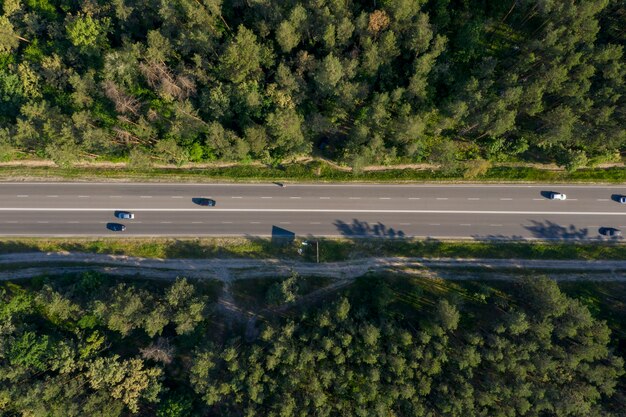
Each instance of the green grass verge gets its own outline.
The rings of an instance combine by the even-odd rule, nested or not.
[[[434,170],[396,169],[392,167],[386,170],[355,173],[338,169],[318,160],[305,163],[291,164],[280,167],[269,167],[253,165],[239,165],[230,167],[198,168],[162,168],[140,169],[77,167],[70,168],[46,167],[6,166],[0,167],[0,179],[8,180],[23,179],[101,180],[167,181],[174,182],[242,181],[271,181],[334,182],[384,182],[467,181],[461,170],[453,173]],[[626,182],[626,169],[619,167],[609,168],[581,169],[572,173],[538,168],[520,167],[494,166],[485,173],[470,180],[476,182],[609,182],[615,183]]]
[[[320,262],[328,262],[378,256],[477,258],[519,259],[540,259],[617,260],[626,259],[626,244],[595,242],[583,243],[549,242],[453,241],[398,239],[320,239]],[[132,238],[124,239],[67,239],[17,238],[0,240],[0,254],[32,252],[59,252],[64,251],[135,256],[153,258],[183,258],[202,259],[218,257],[227,258],[267,258],[302,259],[315,262],[315,253],[311,248],[301,256],[296,252],[300,245],[300,239],[286,245],[274,245],[271,239],[261,238],[224,238],[178,239],[165,238],[153,239]]]

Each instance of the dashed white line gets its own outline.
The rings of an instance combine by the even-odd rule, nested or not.
[[[480,198],[467,198],[467,200],[480,200]]]
[[[513,200],[512,198],[500,198],[501,201],[508,201]]]
[[[261,222],[255,221],[251,221],[250,224],[261,224]]]
[[[230,198],[235,199],[241,199],[244,197],[240,196],[233,196]]]
[[[66,223],[71,224],[77,224],[81,222],[76,221],[69,221]]]
[[[185,197],[181,196],[171,196],[171,198],[177,199],[181,199]]]
[[[409,200],[419,200],[422,198],[416,197],[409,197]]]
[[[362,199],[359,197],[349,197],[349,199],[354,200]]]
[[[140,196],[140,198],[152,198],[152,196]]]
[[[281,222],[278,224],[291,224],[291,222]]]
[[[603,199],[605,198],[601,199],[596,199],[596,201],[609,201],[609,199]]]
[[[544,198],[533,198],[533,201],[539,201],[546,200]]]
[[[379,197],[380,200],[389,200],[392,198],[388,197]]]
[[[471,226],[471,224],[458,224],[461,226]]]
[[[225,224],[231,224],[234,222],[230,221],[223,221],[220,223]]]
[[[436,200],[447,200],[450,198],[439,197],[441,198],[436,198]]]
[[[37,221],[37,223],[41,224],[45,224],[50,222],[48,221]]]
[[[308,224],[317,225],[321,224],[321,222],[311,222]]]
[[[501,224],[491,224],[489,226],[496,227],[500,227],[503,225]]]
[[[330,197],[319,197],[319,199],[330,199]]]
[[[201,224],[204,222],[197,221],[193,221],[190,223],[195,224]]]
[[[380,213],[426,214],[428,213],[443,214],[483,214],[487,215],[491,214],[514,215],[559,215],[576,216],[580,215],[597,216],[626,216],[626,211],[609,212],[559,211],[530,211],[512,210],[508,211],[504,210],[449,210],[393,209],[316,209],[304,208],[302,209],[294,208],[212,208],[211,211],[216,212],[222,212],[287,213]],[[111,208],[73,208],[67,207],[63,208],[53,207],[0,207],[0,212],[14,211],[33,212],[106,212],[111,211]],[[206,212],[206,209],[181,208],[136,208],[126,207],[126,210],[132,211],[153,212]]]
[[[29,195],[17,195],[18,198],[25,198],[29,197]]]
[[[578,199],[575,199],[571,198],[573,199],[568,199],[568,201],[578,201]]]
[[[169,221],[162,221],[159,223],[164,224],[170,224],[173,222]]]
[[[6,223],[12,224],[16,224],[19,222],[17,221],[5,221],[7,222],[3,222]]]
[[[78,198],[90,198],[90,196],[88,195],[79,195]]]
[[[288,198],[292,199],[301,199],[301,197],[297,196],[292,196]]]
[[[436,223],[429,223],[430,226],[439,226],[442,224]]]
[[[399,223],[399,225],[406,226],[411,225],[411,223]]]
[[[109,196],[109,198],[122,198],[122,196],[116,195],[113,195]]]
[[[58,198],[58,195],[48,195],[45,197],[52,198]]]
[[[272,199],[272,197],[268,196],[262,196],[261,199]]]

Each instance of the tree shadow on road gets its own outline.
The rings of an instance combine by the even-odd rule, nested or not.
[[[597,237],[593,236],[590,236],[588,228],[579,228],[572,224],[568,226],[563,226],[548,220],[543,222],[539,221],[531,220],[531,225],[525,226],[523,227],[531,233],[534,238],[554,240],[588,240]]]
[[[406,237],[405,233],[401,230],[397,230],[387,226],[380,222],[373,224],[371,224],[365,221],[361,221],[357,219],[353,219],[352,223],[347,223],[341,220],[337,220],[333,223],[339,232],[346,237],[377,237],[398,238],[402,238]]]

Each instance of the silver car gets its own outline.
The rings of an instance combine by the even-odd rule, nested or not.
[[[124,211],[117,211],[114,216],[120,219],[134,219],[134,214],[130,212]]]

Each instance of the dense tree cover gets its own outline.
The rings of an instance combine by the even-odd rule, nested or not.
[[[504,294],[494,292],[466,305],[453,300],[429,298],[425,308],[404,310],[395,301],[398,295],[382,281],[368,279],[320,307],[308,307],[306,311],[261,324],[256,338],[249,339],[250,329],[225,328],[210,307],[210,297],[183,279],[164,287],[112,282],[99,275],[89,273],[67,280],[42,280],[27,288],[11,284],[0,287],[0,412],[4,415],[53,416],[120,416],[124,415],[169,416],[342,416],[617,416],[624,411],[618,392],[625,362],[610,349],[610,334],[607,324],[593,318],[586,306],[562,294],[555,283],[546,279],[527,280]]]
[[[113,0],[0,0],[0,158],[9,159],[22,152],[52,159],[60,165],[69,165],[80,159],[128,156],[132,166],[144,166],[156,161],[180,164],[190,161],[233,160],[276,162],[288,157],[316,152],[357,167],[367,163],[434,162],[453,168],[457,159],[503,160],[510,158],[554,160],[572,170],[598,158],[611,158],[626,145],[626,66],[624,58],[626,7],[622,0],[515,0],[498,2],[479,0],[314,0],[302,2],[291,0]]]

